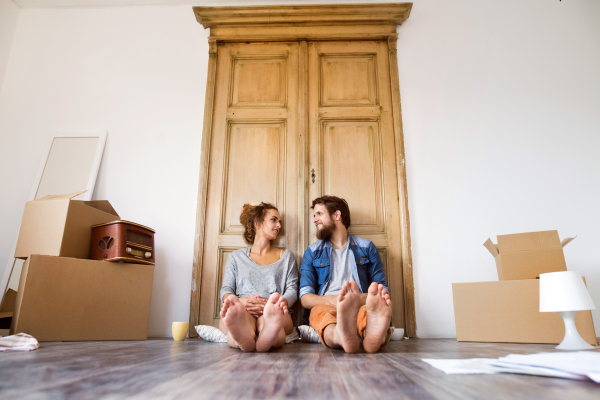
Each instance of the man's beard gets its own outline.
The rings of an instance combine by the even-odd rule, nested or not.
[[[316,235],[319,240],[328,241],[330,241],[331,238],[336,229],[335,223],[333,222],[332,222],[328,225],[323,224],[322,228],[321,229],[317,229]]]

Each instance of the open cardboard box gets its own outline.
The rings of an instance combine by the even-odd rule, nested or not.
[[[565,334],[565,327],[562,317],[556,313],[545,313],[539,312],[539,279],[534,279],[491,282],[453,283],[453,294],[457,341],[491,342],[532,343],[546,343],[557,344],[561,342]],[[583,339],[592,345],[596,346],[597,342],[591,311],[582,311],[577,314],[575,321],[577,329]]]
[[[566,238],[561,243],[557,230],[549,231],[535,232],[505,235],[497,235],[498,244],[493,244],[490,238],[483,244],[495,258],[499,281],[508,280],[537,279],[541,273],[567,271],[563,248],[575,238]]]
[[[84,192],[49,196],[26,203],[14,257],[25,259],[15,300],[10,333],[28,333],[40,341],[129,340],[146,340],[147,335],[154,270],[154,265],[131,264],[89,260],[92,226],[121,219],[108,201],[77,201],[71,199]]]
[[[89,259],[92,227],[93,225],[120,220],[119,216],[107,200],[94,201],[70,200],[84,191],[74,193],[62,195],[53,195],[27,202],[25,207],[14,258],[26,259],[32,254]]]
[[[31,255],[24,264],[17,293],[10,334],[26,333],[31,335],[41,342],[52,341],[122,340],[147,340],[148,326],[154,269],[154,265],[119,263],[39,255]]]

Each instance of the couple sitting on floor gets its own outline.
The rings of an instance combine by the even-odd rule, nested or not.
[[[318,241],[310,245],[305,252],[302,260],[300,284],[300,301],[309,316],[309,324],[316,330],[322,343],[328,348],[342,348],[348,353],[356,353],[360,347],[359,336],[366,352],[376,352],[389,341],[391,333],[389,326],[392,312],[390,299],[381,259],[375,246],[371,241],[347,234],[347,230],[350,226],[350,214],[346,200],[332,196],[324,196],[314,200],[312,206]],[[272,247],[270,242],[276,239],[281,228],[280,215],[276,207],[262,202],[259,206],[244,205],[240,220],[245,229],[244,240],[252,246],[232,252],[227,261],[220,295],[223,302],[221,313],[220,329],[227,334],[227,343],[232,347],[247,351],[264,351],[283,346],[286,336],[293,331],[293,323],[288,311],[298,297],[298,274],[294,257],[290,251]]]

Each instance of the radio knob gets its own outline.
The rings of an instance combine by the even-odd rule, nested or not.
[[[133,250],[129,247],[126,248],[126,253],[130,254],[132,251]]]
[[[151,258],[152,254],[151,252],[146,252],[145,255],[146,258]]]

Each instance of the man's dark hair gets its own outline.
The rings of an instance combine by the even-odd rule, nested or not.
[[[313,200],[311,208],[314,209],[315,205],[319,204],[323,205],[331,216],[337,211],[339,210],[341,214],[341,220],[347,230],[350,227],[351,223],[350,213],[349,209],[348,204],[345,199],[334,196],[328,196],[326,195]]]

